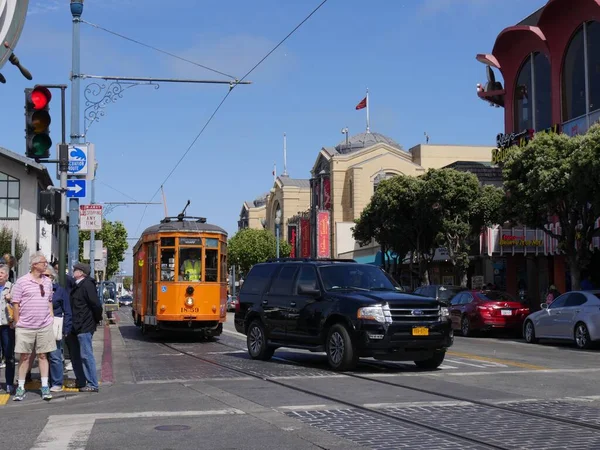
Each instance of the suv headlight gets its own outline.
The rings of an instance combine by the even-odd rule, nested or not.
[[[383,305],[378,305],[359,308],[357,312],[357,318],[365,320],[373,320],[382,323],[392,323],[392,319],[390,310],[388,305],[387,304]]]
[[[440,314],[442,318],[448,318],[450,315],[449,308],[447,307],[440,307]]]

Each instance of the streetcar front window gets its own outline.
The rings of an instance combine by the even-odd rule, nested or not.
[[[218,254],[218,249],[205,249],[205,261],[206,273],[205,278],[206,276],[206,282],[218,282],[218,267],[219,263]]]
[[[160,262],[161,274],[161,281],[175,281],[175,249],[171,248],[162,248],[161,251],[161,258]]]
[[[179,281],[201,282],[202,278],[202,268],[201,259],[202,251],[201,247],[180,247],[179,252]]]

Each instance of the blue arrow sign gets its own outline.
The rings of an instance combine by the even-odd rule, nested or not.
[[[68,179],[67,182],[67,197],[72,198],[82,198],[86,197],[86,179]]]

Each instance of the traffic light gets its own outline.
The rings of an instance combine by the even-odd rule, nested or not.
[[[25,107],[26,123],[26,156],[35,160],[46,159],[50,158],[50,149],[52,146],[52,141],[50,137],[50,130],[51,118],[49,112],[49,106],[52,96],[50,90],[43,86],[37,86],[33,88],[25,88],[26,103]]]
[[[61,215],[61,193],[56,190],[45,190],[39,192],[38,215],[51,224],[57,223],[60,219]]]

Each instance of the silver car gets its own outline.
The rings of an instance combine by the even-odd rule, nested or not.
[[[539,339],[550,339],[575,341],[578,348],[585,349],[590,348],[594,341],[600,341],[600,290],[592,290],[588,291],[573,291],[565,293],[554,300],[550,305],[542,304],[542,310],[530,314],[524,321],[523,330],[525,340],[530,343],[534,343]]]

